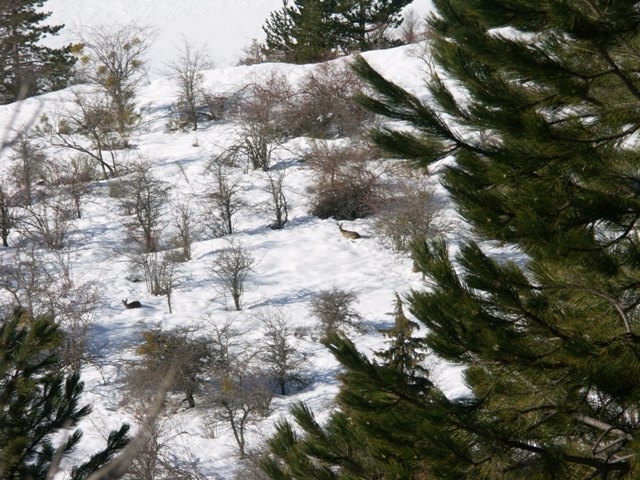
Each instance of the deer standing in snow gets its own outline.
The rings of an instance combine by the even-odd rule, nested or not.
[[[342,236],[348,239],[357,239],[361,238],[361,236],[358,232],[344,229],[343,228],[341,223],[337,223],[337,225],[339,229]]]

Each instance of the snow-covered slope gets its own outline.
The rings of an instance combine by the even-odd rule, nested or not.
[[[169,313],[165,298],[148,295],[144,283],[131,281],[121,209],[109,194],[107,181],[96,182],[83,205],[83,218],[73,221],[68,259],[75,282],[96,281],[101,288],[101,305],[91,329],[90,345],[96,361],[81,372],[86,385],[83,401],[94,405],[91,417],[81,425],[85,435],[79,449],[64,465],[75,463],[103,447],[105,434],[125,421],[135,423],[130,411],[122,405],[123,365],[134,356],[133,348],[140,340],[140,332],[153,327],[198,326],[202,328],[230,321],[250,338],[259,339],[258,313],[275,308],[287,318],[292,329],[310,332],[295,339],[297,348],[307,356],[310,385],[293,395],[275,397],[269,416],[249,431],[248,448],[257,447],[293,402],[306,401],[321,419],[329,413],[338,387],[335,378],[337,364],[317,340],[317,323],[309,314],[309,302],[318,291],[334,287],[351,291],[358,297],[357,309],[371,329],[368,333],[354,333],[354,339],[365,352],[382,348],[383,340],[374,328],[390,325],[394,294],[425,287],[419,275],[412,272],[410,260],[383,247],[372,230],[370,220],[351,221],[348,227],[359,231],[364,238],[353,242],[340,236],[334,221],[317,219],[308,213],[309,171],[299,161],[307,140],[295,139],[278,152],[275,161],[290,165],[284,189],[290,205],[290,222],[284,230],[269,230],[270,219],[256,208],[244,209],[238,216],[236,240],[258,260],[248,279],[242,312],[229,311],[211,274],[211,262],[226,245],[227,239],[202,237],[193,247],[193,260],[180,265],[173,297],[173,313]],[[252,37],[260,37],[260,26],[269,11],[280,6],[280,0],[108,0],[49,0],[46,6],[55,13],[51,21],[67,23],[68,27],[134,22],[155,27],[159,33],[151,56],[157,73],[138,95],[144,126],[134,138],[135,156],[151,162],[153,175],[171,185],[171,198],[202,198],[210,189],[211,177],[204,175],[206,164],[234,135],[233,124],[212,121],[195,132],[170,133],[166,127],[175,91],[158,66],[171,60],[182,35],[192,42],[210,45],[214,60],[225,66],[205,72],[206,84],[212,91],[228,91],[275,68],[293,82],[311,67],[287,65],[230,66]],[[207,479],[232,479],[238,464],[235,441],[227,425],[219,424],[214,437],[203,420],[206,410],[200,405],[167,416],[166,438],[176,456],[196,460]],[[422,63],[408,46],[364,55],[382,72],[419,94],[424,87]],[[24,126],[43,113],[58,112],[70,97],[70,91],[61,91],[0,108],[0,128]],[[256,171],[236,173],[246,203],[254,206],[266,199],[264,174]],[[448,392],[461,389],[455,368],[431,366]],[[141,300],[145,308],[125,310],[120,303],[125,298]],[[11,262],[16,251],[12,248],[0,251],[1,262]],[[0,175],[8,164],[8,150],[0,156]],[[428,4],[424,0],[415,1],[419,10]]]
[[[281,8],[282,0],[74,0],[48,0],[45,5],[46,10],[52,12],[50,23],[67,25],[57,37],[49,40],[53,46],[71,41],[86,27],[133,24],[152,28],[156,34],[150,54],[152,77],[161,74],[163,69],[176,55],[185,40],[197,47],[206,47],[214,64],[218,66],[235,65],[253,39],[264,40],[264,34],[261,27],[271,11]],[[430,6],[430,0],[415,0],[408,8],[424,15]]]

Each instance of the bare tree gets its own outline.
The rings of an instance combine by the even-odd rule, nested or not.
[[[89,330],[95,319],[100,303],[100,286],[94,281],[78,282],[73,279],[69,264],[63,264],[66,260],[59,250],[53,253],[39,251],[33,243],[13,250],[13,255],[9,262],[0,264],[0,288],[10,294],[14,300],[14,304],[21,308],[32,317],[46,315],[52,318],[59,325],[64,336],[59,353],[61,363],[77,370],[88,358],[86,349],[89,338]]]
[[[224,153],[214,158],[209,164],[206,171],[212,176],[213,181],[211,190],[206,199],[207,221],[206,219],[207,226],[215,237],[229,235],[234,232],[234,226],[235,214],[243,208],[245,204],[239,196],[241,189],[239,181],[233,178],[231,169],[228,165],[228,159]]]
[[[79,370],[84,362],[92,360],[87,355],[87,348],[91,326],[93,325],[100,306],[102,287],[94,281],[89,281],[76,284],[72,282],[63,288],[55,288],[51,296],[56,322],[61,325],[64,336],[64,342],[60,356],[63,363],[75,370]]]
[[[140,245],[145,253],[158,252],[161,231],[170,188],[166,183],[155,178],[151,170],[151,164],[145,160],[135,164],[131,173],[125,178],[119,180],[122,195],[120,202],[126,214],[133,216],[125,222],[130,239]]]
[[[180,445],[177,440],[187,433],[181,431],[174,418],[170,417],[153,417],[149,415],[150,405],[142,402],[134,408],[133,414],[137,424],[139,435],[142,440],[141,447],[136,455],[132,457],[127,473],[120,477],[124,480],[205,480],[206,478],[198,469],[197,461],[189,457],[190,452],[186,451],[187,461],[177,456],[175,451],[180,450]]]
[[[178,233],[173,238],[172,244],[181,249],[182,257],[183,261],[187,261],[191,259],[191,247],[195,237],[198,233],[198,228],[192,206],[189,198],[178,198],[173,204],[172,208],[173,216],[173,224]]]
[[[231,295],[236,310],[241,310],[241,299],[244,292],[246,276],[252,271],[255,264],[255,260],[253,256],[238,243],[234,241],[230,241],[228,247],[218,253],[212,265],[212,272],[216,278],[220,281],[223,291]]]
[[[116,151],[119,147],[120,140],[114,135],[115,123],[115,117],[107,100],[103,96],[86,94],[76,90],[73,99],[73,105],[64,111],[58,112],[51,116],[42,116],[39,128],[49,139],[50,144],[55,147],[69,149],[94,160],[102,170],[105,179],[118,174],[119,168],[117,161],[118,157]]]
[[[90,182],[95,179],[95,170],[87,157],[83,155],[71,157],[70,161],[63,161],[51,166],[50,170],[51,180],[52,184],[60,188],[63,194],[68,195],[72,202],[75,214],[75,218],[81,218],[82,212],[81,207],[83,198],[90,190]]]
[[[248,351],[246,344],[243,339],[243,332],[234,326],[232,322],[228,320],[222,323],[218,323],[210,320],[208,320],[212,332],[211,336],[213,357],[213,371],[224,371],[230,366],[235,355],[240,352],[247,353]]]
[[[273,169],[266,172],[267,182],[266,189],[270,196],[270,199],[266,206],[267,211],[273,216],[274,220],[270,227],[273,229],[282,229],[288,220],[289,204],[285,195],[283,187],[286,174],[286,167],[275,170]]]
[[[282,396],[287,394],[287,385],[304,385],[304,379],[299,369],[306,360],[306,356],[298,351],[294,343],[294,337],[288,326],[288,319],[281,310],[263,310],[258,313],[258,319],[262,327],[264,334],[259,355],[259,359],[266,365]]]
[[[205,51],[203,50],[196,50],[185,40],[183,44],[182,49],[177,59],[169,65],[169,77],[173,82],[177,90],[176,112],[178,117],[177,119],[181,128],[190,124],[193,130],[197,130],[198,126],[198,121],[201,114],[201,106],[206,104],[202,88],[203,78],[201,70],[211,68],[211,63]]]
[[[349,326],[354,328],[359,331],[365,330],[361,323],[362,318],[352,305],[358,300],[354,293],[333,287],[332,290],[321,291],[311,302],[310,309],[311,314],[320,321],[324,335],[331,334],[342,328]]]
[[[180,392],[185,396],[181,403],[186,403],[190,409],[195,406],[195,395],[201,387],[214,359],[211,347],[213,341],[207,336],[196,336],[193,329],[183,327],[170,330],[153,329],[142,332],[143,342],[136,350],[141,357],[128,368],[127,377],[127,386],[129,393],[133,395],[137,401],[146,401],[154,396],[166,380],[166,373],[171,370],[175,372],[170,381],[169,390]]]
[[[222,369],[215,369],[214,374],[215,380],[210,389],[210,400],[214,409],[213,417],[219,421],[228,425],[231,429],[237,444],[240,458],[245,458],[247,453],[246,440],[247,429],[257,418],[266,416],[273,396],[268,373],[258,366],[256,361],[255,352],[246,343],[241,345],[242,349],[231,353],[228,364]]]
[[[291,126],[285,117],[293,100],[293,89],[284,75],[274,72],[265,77],[243,87],[235,118],[239,125],[238,140],[228,150],[237,157],[245,157],[252,168],[266,171],[270,168],[273,153],[285,143],[289,135]]]
[[[400,36],[403,43],[408,44],[412,44],[427,39],[429,35],[429,32],[426,17],[421,17],[419,13],[414,9],[408,9],[403,16],[403,21],[400,27]]]
[[[176,252],[169,251],[165,252],[134,253],[129,256],[131,266],[136,270],[141,271],[146,283],[148,292],[153,295],[166,295],[169,313],[172,313],[172,294],[178,280],[177,270],[176,267],[182,258],[174,253]]]
[[[81,75],[99,88],[110,100],[109,105],[114,115],[117,131],[126,144],[131,128],[137,123],[137,116],[135,112],[135,99],[138,87],[146,77],[145,57],[151,45],[153,34],[151,29],[138,25],[130,24],[111,29],[100,27],[92,28],[81,35],[82,47],[80,61]]]

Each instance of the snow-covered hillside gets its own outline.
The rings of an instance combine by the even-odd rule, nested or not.
[[[53,13],[49,19],[51,23],[67,25],[57,37],[49,40],[53,46],[72,41],[87,27],[132,24],[150,27],[154,30],[155,38],[150,54],[152,76],[161,75],[167,64],[172,61],[185,40],[196,47],[206,47],[215,66],[235,65],[253,39],[264,40],[264,34],[261,27],[271,11],[281,8],[282,0],[183,0],[179,1],[133,0],[47,0],[45,8]],[[416,0],[406,8],[415,10],[420,15],[426,14],[430,6],[430,0]]]
[[[85,433],[80,447],[63,466],[76,463],[103,447],[105,434],[125,421],[136,424],[131,412],[123,403],[122,382],[126,361],[134,357],[141,331],[158,327],[195,326],[206,331],[214,324],[233,323],[252,343],[260,340],[259,313],[275,309],[287,319],[292,330],[305,332],[295,338],[296,346],[307,357],[306,370],[311,384],[294,394],[274,397],[269,415],[249,430],[247,449],[260,445],[292,403],[304,400],[322,420],[330,411],[338,386],[335,377],[338,365],[319,342],[317,322],[309,313],[310,302],[319,291],[335,287],[353,292],[358,298],[356,308],[369,328],[366,333],[351,332],[358,346],[367,352],[382,348],[384,340],[375,328],[390,326],[394,294],[425,287],[420,275],[412,272],[410,259],[384,247],[374,233],[370,219],[361,219],[344,225],[363,234],[360,240],[348,240],[339,235],[335,220],[314,218],[308,211],[309,169],[299,160],[309,147],[309,139],[293,139],[276,152],[275,164],[288,167],[284,188],[290,205],[289,224],[282,230],[269,229],[270,218],[255,207],[268,198],[263,171],[236,171],[242,197],[249,206],[238,214],[235,238],[257,261],[247,279],[243,311],[230,311],[211,272],[212,261],[228,244],[228,239],[202,235],[194,245],[192,261],[180,264],[173,296],[173,313],[169,313],[165,297],[149,295],[144,282],[133,281],[126,249],[122,207],[110,195],[107,181],[95,181],[83,205],[83,218],[74,220],[69,235],[68,262],[74,282],[97,282],[101,293],[100,306],[90,330],[90,347],[94,362],[83,369],[82,376],[86,386],[83,401],[93,405],[93,414],[80,426]],[[219,68],[205,72],[205,85],[212,91],[228,92],[275,69],[293,82],[313,67],[278,64],[230,67],[250,40],[260,36],[260,26],[270,10],[278,7],[281,0],[184,0],[180,2],[160,0],[49,0],[46,7],[54,12],[52,22],[64,22],[70,27],[135,22],[155,27],[159,33],[151,53],[156,73],[138,94],[143,125],[131,141],[136,146],[131,161],[148,160],[153,175],[171,186],[170,198],[203,198],[211,188],[211,177],[205,174],[207,164],[236,133],[234,125],[226,121],[208,122],[196,131],[170,132],[167,127],[176,90],[158,66],[170,61],[182,36],[193,42],[208,45]],[[239,464],[235,440],[227,425],[217,424],[214,435],[203,418],[207,411],[200,404],[166,416],[165,438],[176,457],[193,460],[208,479],[232,479]],[[423,65],[411,46],[364,54],[377,69],[417,93],[424,93]],[[6,132],[29,124],[42,115],[59,112],[72,96],[68,90],[26,100],[20,105],[0,106],[0,127]],[[435,375],[449,392],[462,389],[456,369],[433,366]],[[124,310],[121,299],[140,300],[144,308]],[[14,262],[15,248],[0,250],[2,263]],[[2,152],[0,175],[5,175],[11,151]],[[428,2],[416,0],[416,7],[423,10]]]

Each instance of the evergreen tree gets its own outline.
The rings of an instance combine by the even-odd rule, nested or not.
[[[344,370],[339,376],[342,387],[337,399],[339,409],[333,412],[324,426],[318,423],[309,409],[302,404],[296,405],[291,413],[302,434],[297,434],[290,422],[282,421],[277,426],[275,435],[268,442],[271,455],[262,461],[262,469],[272,480],[351,479],[380,479],[419,478],[424,472],[417,455],[418,446],[424,443],[423,426],[427,421],[437,422],[438,413],[431,405],[442,396],[427,378],[427,371],[421,364],[424,357],[420,342],[410,336],[416,325],[405,316],[400,298],[396,296],[394,316],[396,325],[384,333],[391,339],[389,348],[378,355],[383,361],[378,364],[357,351],[356,346],[339,332],[332,332],[322,341],[340,362]]]
[[[328,345],[346,369],[338,402],[351,430],[363,435],[362,446],[344,456],[356,459],[365,452],[377,459],[381,453],[402,472],[394,476],[386,471],[366,478],[529,479],[619,479],[640,477],[638,403],[640,396],[640,339],[638,283],[640,260],[637,225],[640,214],[640,176],[636,151],[640,77],[636,68],[640,34],[640,2],[626,0],[538,0],[432,0],[437,12],[431,17],[433,73],[429,80],[429,105],[381,77],[361,58],[354,67],[378,93],[372,98],[361,97],[361,102],[378,113],[413,125],[414,131],[375,131],[374,140],[385,149],[422,167],[449,158],[442,180],[471,231],[453,256],[444,239],[416,245],[414,255],[433,288],[410,294],[411,311],[428,332],[424,345],[440,358],[462,366],[468,393],[446,396],[423,377],[423,389],[365,359],[342,338],[332,339]],[[291,438],[295,452],[310,441],[315,449],[305,449],[295,463],[277,454],[272,461],[291,478],[307,478],[294,472],[292,464],[305,471],[317,465],[317,452],[330,448],[326,438],[312,437],[304,428],[303,436]],[[350,478],[344,460],[328,459],[328,469],[339,478]],[[505,254],[495,255],[495,240],[505,246]]]
[[[74,426],[92,410],[89,406],[79,407],[79,399],[83,389],[77,373],[65,373],[55,353],[63,341],[62,334],[56,324],[48,318],[31,318],[25,311],[18,309],[14,314],[0,323],[0,478],[44,480],[54,473],[61,456],[69,453],[81,440],[81,430],[71,432],[57,447],[52,444],[52,436]],[[98,469],[128,442],[128,425],[124,425],[120,430],[111,433],[105,450],[94,456],[85,464],[75,468],[73,474],[74,480],[82,479]]]
[[[65,87],[76,59],[71,55],[72,45],[56,49],[41,45],[40,40],[49,35],[55,35],[62,29],[63,25],[50,26],[41,24],[52,14],[41,10],[46,0],[0,0],[0,103],[9,103],[33,95]]]
[[[272,13],[263,28],[266,34],[266,41],[267,53],[270,58],[302,64],[316,62],[328,59],[332,55],[331,50],[337,46],[337,40],[334,33],[335,30],[331,16],[333,12],[335,0],[294,0],[293,5],[289,5],[288,0],[283,0],[283,8]]]
[[[274,60],[290,61],[296,63],[309,63],[325,60],[338,53],[349,53],[353,51],[363,51],[382,47],[392,43],[386,36],[387,29],[399,26],[402,21],[400,12],[403,7],[409,4],[412,0],[294,0],[291,6],[288,0],[283,0],[283,5],[281,9],[271,13],[263,28],[266,35],[266,48],[268,57]]]
[[[396,292],[393,316],[394,316],[394,325],[392,328],[380,330],[384,335],[390,338],[390,345],[388,349],[377,353],[376,356],[381,359],[383,363],[389,367],[397,370],[404,375],[408,377],[414,377],[426,373],[426,369],[421,365],[426,357],[422,339],[414,337],[413,332],[420,326],[415,322],[410,320],[405,314],[400,296]]]
[[[388,29],[398,27],[402,22],[401,10],[413,0],[338,0],[335,10],[337,16],[336,27],[340,46],[344,52],[359,51],[365,51],[378,48],[382,48],[393,43],[386,34]]]

